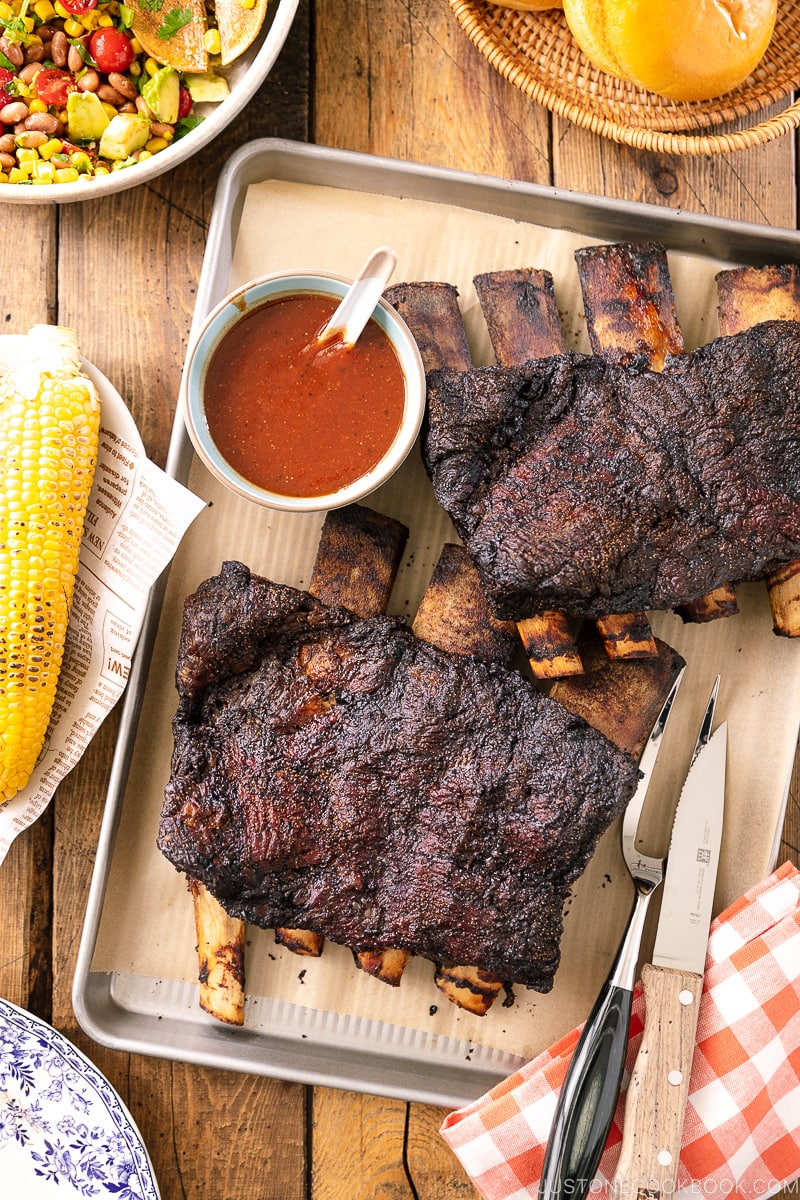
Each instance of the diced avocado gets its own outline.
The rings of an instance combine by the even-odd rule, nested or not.
[[[141,86],[141,93],[155,119],[164,123],[173,124],[178,120],[180,91],[180,78],[178,72],[171,66],[162,66]]]
[[[230,94],[228,82],[224,77],[211,72],[204,74],[189,74],[185,75],[185,81],[193,101],[197,103],[218,103],[224,101]]]
[[[101,156],[111,160],[122,160],[127,158],[145,145],[150,135],[150,123],[147,117],[138,113],[119,113],[112,118],[101,136],[99,150]]]
[[[78,142],[95,140],[100,138],[111,121],[97,95],[92,92],[76,92],[69,93],[67,100],[67,133],[70,140]]]

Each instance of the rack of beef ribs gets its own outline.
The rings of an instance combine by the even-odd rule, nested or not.
[[[764,321],[781,320],[800,321],[800,270],[795,263],[760,267],[742,267],[721,272],[717,275],[719,328],[722,335],[731,335]],[[766,580],[775,632],[781,636],[800,637],[800,559],[783,564],[767,575]]]
[[[303,592],[253,576],[243,564],[231,562],[186,600],[179,652],[173,760],[158,837],[159,848],[176,867],[208,888],[230,914],[266,928],[310,929],[357,952],[387,945],[448,964],[472,963],[505,980],[549,991],[558,962],[563,903],[569,886],[585,867],[602,832],[623,809],[636,784],[636,762],[566,708],[541,694],[517,673],[471,657],[446,654],[420,639],[394,617],[361,618],[346,608],[330,608]]]
[[[497,617],[518,620],[528,613],[553,609],[592,619],[616,612],[680,608],[725,582],[764,576],[800,556],[800,493],[796,452],[800,405],[800,325],[774,320],[668,360],[661,372],[596,356],[565,354],[511,368],[481,367],[467,371],[435,370],[428,375],[428,420],[423,432],[423,454],[438,497],[470,551]]]

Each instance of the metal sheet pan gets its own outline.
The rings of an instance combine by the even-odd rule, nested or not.
[[[296,1004],[257,998],[243,1030],[220,1027],[198,1010],[194,986],[178,980],[135,974],[125,969],[97,970],[92,961],[105,904],[111,865],[166,586],[165,578],[154,591],[126,696],[74,982],[73,1001],[79,1023],[92,1038],[112,1048],[454,1107],[477,1097],[521,1063],[519,1056],[449,1038],[431,1038],[413,1029],[367,1019],[345,1019]],[[229,289],[231,263],[249,186],[268,179],[427,201],[608,240],[657,239],[673,250],[739,264],[790,261],[800,258],[800,237],[793,231],[767,228],[412,164],[272,139],[249,143],[230,159],[219,182],[196,303],[195,326]],[[177,415],[166,470],[186,482],[194,456],[182,422]],[[773,858],[780,825],[765,832]]]

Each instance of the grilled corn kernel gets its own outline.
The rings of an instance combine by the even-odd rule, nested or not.
[[[145,60],[144,67],[148,75],[154,76],[160,68],[159,64],[153,57],[149,57]]]
[[[79,178],[79,173],[77,169],[73,167],[64,167],[60,168],[56,168],[54,174],[54,182],[59,184],[76,182]]]
[[[53,155],[61,152],[63,148],[63,142],[57,138],[50,138],[38,148],[41,159],[50,159]]]
[[[14,10],[8,3],[0,2],[0,18],[7,21],[13,19],[15,15]]]
[[[61,4],[60,0],[54,0],[54,5],[55,11],[60,18],[67,19],[71,17],[71,15],[65,7]]]
[[[169,143],[164,137],[158,136],[150,139],[145,146],[145,150],[152,154],[156,153],[161,150],[167,147]]]
[[[21,166],[26,163],[31,163],[39,159],[39,155],[36,149],[22,146],[17,149],[17,156],[18,164]]]
[[[106,28],[111,27],[115,24],[114,19],[109,13],[103,13],[97,15],[97,28]]]
[[[36,98],[29,101],[28,105],[29,113],[40,113],[48,111],[48,106],[43,100]]]
[[[0,384],[0,573],[4,583],[0,597],[0,800],[8,800],[27,784],[46,735],[62,660],[69,612],[78,565],[83,525],[97,453],[100,405],[94,385],[80,373],[77,345],[71,331],[41,326],[31,332],[34,363],[6,375]],[[36,357],[41,343],[51,343],[52,363]]]
[[[203,34],[203,40],[206,51],[211,55],[218,55],[221,51],[221,43],[219,30],[215,28],[210,28]]]
[[[50,0],[36,0],[33,6],[33,11],[42,23],[46,23],[54,19],[56,15],[56,9]]]
[[[69,37],[76,38],[82,36],[85,31],[84,27],[80,21],[72,17],[68,17],[64,23],[64,31]]]

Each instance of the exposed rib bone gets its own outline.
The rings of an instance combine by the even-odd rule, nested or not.
[[[518,644],[514,623],[496,620],[489,608],[477,573],[464,546],[447,543],[444,547],[419,606],[413,624],[413,632],[419,637],[448,652],[473,655],[483,660],[510,666]]]
[[[740,268],[719,273],[716,278],[719,300],[718,310],[720,333],[724,335],[737,333],[766,320],[800,320],[800,271],[796,264]],[[783,565],[766,578],[775,632],[781,636],[800,637],[800,560]]]
[[[643,355],[653,370],[661,371],[668,356],[684,353],[684,341],[678,318],[665,248],[657,243],[616,243],[579,249],[575,253],[581,285],[590,344],[594,352],[623,361]],[[708,594],[680,608],[679,612],[685,621],[704,622],[734,614],[738,611],[733,584],[723,584]],[[604,622],[597,622],[601,635],[605,637]]]
[[[245,926],[243,921],[229,916],[204,885],[195,880],[188,880],[194,907],[198,957],[199,1003],[203,1010],[226,1024],[243,1025],[244,1016],[245,960],[244,956]]]
[[[473,365],[472,358],[458,303],[458,290],[448,283],[434,282],[399,283],[386,289],[384,297],[405,320],[418,346],[426,372],[443,367],[467,371]]]

